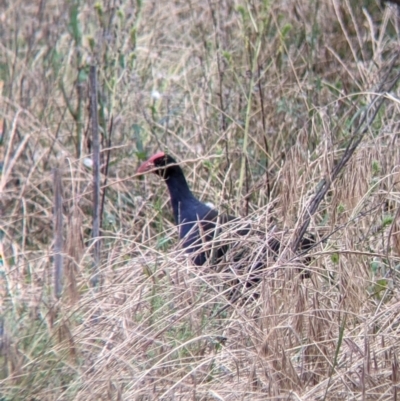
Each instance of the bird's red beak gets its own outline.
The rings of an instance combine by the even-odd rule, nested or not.
[[[165,153],[161,151],[159,152],[158,152],[149,158],[147,161],[143,162],[137,171],[137,173],[142,174],[143,174],[154,168],[154,161],[157,159],[165,156]]]

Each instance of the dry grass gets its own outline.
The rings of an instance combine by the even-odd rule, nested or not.
[[[311,278],[301,279],[302,261],[284,248],[278,258],[267,262],[262,283],[233,304],[226,283],[233,279],[224,269],[195,268],[178,247],[165,186],[156,177],[134,178],[139,162],[157,150],[165,149],[182,161],[189,183],[198,197],[245,218],[259,228],[273,233],[289,245],[301,216],[318,185],[340,159],[354,129],[398,52],[398,11],[392,4],[381,9],[377,1],[357,0],[251,2],[247,1],[189,2],[60,2],[49,0],[35,3],[8,1],[0,10],[0,128],[0,206],[1,301],[0,306],[0,400],[396,400],[399,386],[399,257],[400,253],[399,180],[399,103],[396,89],[389,95],[363,140],[311,220],[310,231],[323,241],[312,251]],[[104,165],[107,147],[112,147],[102,223],[101,288],[93,289],[90,284],[93,271],[91,234],[92,214],[92,170],[85,164],[91,153],[88,66],[96,61],[99,72],[99,113]],[[53,167],[62,173],[64,226],[64,291],[59,301],[55,295],[53,271],[54,221]],[[268,239],[256,235],[240,244],[255,260]]]

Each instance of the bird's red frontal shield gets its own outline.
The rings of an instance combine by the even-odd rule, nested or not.
[[[165,156],[165,153],[161,151],[159,152],[158,152],[149,158],[148,160],[141,164],[141,165],[137,171],[138,173],[142,174],[150,170],[154,167],[154,161],[157,159]]]

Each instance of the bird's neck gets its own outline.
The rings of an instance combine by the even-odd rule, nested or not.
[[[188,203],[198,202],[190,190],[186,180],[183,174],[176,173],[170,176],[166,179],[166,183],[168,187],[170,194],[171,201],[176,224],[180,224],[183,218],[182,213],[186,210]]]

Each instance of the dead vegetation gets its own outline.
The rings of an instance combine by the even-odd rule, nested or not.
[[[399,113],[398,86],[384,92],[398,72],[398,11],[395,5],[368,0],[293,1],[143,2],[126,0],[108,2],[47,0],[32,3],[8,1],[0,8],[0,88],[0,219],[0,400],[396,400],[399,386],[399,159]],[[232,304],[225,273],[208,267],[195,268],[178,247],[165,186],[154,177],[134,178],[141,159],[162,148],[181,160],[189,182],[197,197],[252,221],[259,229],[272,230],[286,244],[277,259],[267,261],[263,282]],[[100,288],[91,287],[93,273],[91,128],[89,94],[89,66],[97,64],[103,200]],[[354,152],[324,196],[308,226],[319,242],[311,252],[310,278],[302,278],[302,259],[293,257],[289,249],[323,178],[328,180],[345,153],[357,126],[375,98],[385,99]],[[63,291],[60,299],[56,298],[53,169],[58,168],[62,177]],[[255,259],[265,243],[258,237],[244,243]]]

